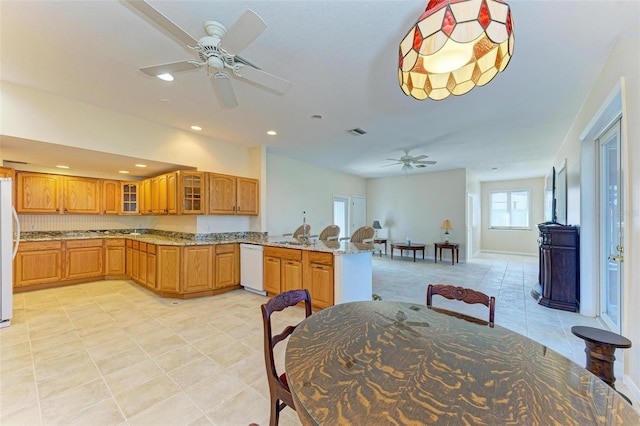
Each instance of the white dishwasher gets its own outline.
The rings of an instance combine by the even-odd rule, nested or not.
[[[263,280],[263,245],[244,244],[240,244],[241,284],[244,288],[246,290],[263,295],[265,295]]]

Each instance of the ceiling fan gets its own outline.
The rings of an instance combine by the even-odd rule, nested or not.
[[[290,86],[290,82],[274,75],[267,73],[238,55],[245,48],[265,30],[266,24],[256,13],[250,10],[246,10],[229,29],[217,21],[204,21],[204,30],[207,35],[199,39],[193,37],[144,0],[125,0],[129,4],[158,25],[181,43],[185,45],[196,54],[196,59],[192,59],[141,68],[142,72],[151,76],[172,80],[171,74],[177,72],[205,68],[213,86],[218,94],[223,106],[229,108],[236,107],[238,103],[231,82],[230,75],[250,81],[280,94],[286,92]]]
[[[429,156],[422,154],[423,155],[413,156],[409,155],[410,149],[403,148],[404,155],[398,159],[394,159],[388,158],[385,160],[395,161],[395,163],[384,165],[380,167],[385,167],[402,164],[402,171],[406,171],[411,170],[415,167],[418,168],[423,168],[428,165],[432,165],[438,162],[430,160],[428,161],[423,160]]]

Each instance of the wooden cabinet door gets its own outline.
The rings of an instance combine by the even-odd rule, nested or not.
[[[178,205],[177,201],[178,191],[178,172],[173,172],[166,175],[166,191],[165,214],[178,214]]]
[[[156,288],[162,291],[165,291],[178,293],[180,289],[181,257],[181,246],[167,246],[159,245],[155,247],[157,251],[156,256],[157,263],[156,272]]]
[[[146,268],[147,276],[147,280],[146,282],[148,287],[155,289],[156,287],[156,246],[152,244],[148,244],[147,249],[147,270]]]
[[[140,283],[146,286],[147,284],[147,243],[141,243],[140,245],[138,263],[138,270],[139,274],[138,277]]]
[[[152,210],[151,187],[152,179],[145,179],[142,183],[140,189],[141,194],[140,201],[140,214],[151,214]]]
[[[264,256],[264,261],[263,268],[264,290],[271,294],[277,294],[281,293],[281,262],[280,258],[268,256]]]
[[[239,244],[224,244],[215,246],[216,253],[215,266],[215,288],[222,288],[240,284],[239,283]]]
[[[62,259],[63,255],[62,242],[56,241],[54,242],[24,242],[20,244],[17,254],[14,260],[14,288],[25,287],[32,285],[59,281],[63,279]]]
[[[74,279],[95,277],[104,275],[103,262],[103,239],[94,239],[90,240],[66,241],[66,264],[65,277],[69,279]]]
[[[121,182],[112,180],[102,180],[102,214],[120,214],[120,200]]]
[[[255,179],[237,177],[237,204],[236,213],[242,215],[258,215],[259,211],[259,181]]]
[[[183,266],[182,270],[183,288],[183,292],[195,292],[213,289],[213,246],[189,246],[183,248]]]
[[[136,281],[139,281],[140,277],[139,272],[139,256],[140,258],[139,245],[140,245],[139,241],[132,241],[132,257],[131,278]]]
[[[100,214],[101,187],[99,179],[66,176],[63,178],[64,186],[64,196],[63,207],[65,213]]]
[[[120,204],[120,214],[139,214],[140,210],[140,184],[137,182],[121,182],[121,188],[120,195],[121,193]]]
[[[224,214],[231,215],[236,213],[236,177],[222,174],[210,173],[210,199],[209,214]]]
[[[133,246],[132,248],[133,241],[129,240],[126,240],[125,245],[125,267],[126,275],[132,278],[133,278]]]
[[[61,192],[60,176],[37,173],[25,172],[16,172],[16,190],[17,197],[15,206],[18,213],[61,213],[60,203],[61,201]]]
[[[206,214],[207,210],[208,197],[206,196],[205,173],[201,172],[181,171],[180,173],[178,193],[178,210],[180,214]]]
[[[125,264],[126,252],[124,239],[107,239],[105,242],[105,275],[126,275]]]
[[[288,260],[283,259],[281,269],[282,269],[281,276],[281,286],[283,292],[303,288],[303,278],[302,280],[303,273],[302,262],[298,261]]]
[[[151,178],[151,185],[150,190],[151,194],[151,210],[153,214],[168,214],[168,184],[169,180],[167,174]],[[175,196],[174,198],[174,204],[175,202]]]
[[[320,308],[325,308],[334,304],[334,287],[333,266],[314,263],[310,263],[310,291],[313,305]]]

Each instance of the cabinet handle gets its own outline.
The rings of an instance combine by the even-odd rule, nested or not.
[[[236,212],[234,211],[236,211],[236,206],[232,206],[232,211]]]
[[[237,212],[240,212],[241,210],[240,206],[237,207]]]
[[[68,208],[64,208],[64,211],[67,212],[68,212]]]

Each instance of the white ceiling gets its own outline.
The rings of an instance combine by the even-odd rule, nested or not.
[[[235,144],[267,146],[270,152],[365,177],[401,175],[400,166],[383,167],[402,154],[402,148],[413,147],[412,155],[425,154],[439,163],[410,173],[466,168],[482,181],[544,176],[619,33],[638,29],[639,1],[566,1],[510,0],[515,30],[515,53],[507,69],[486,86],[475,88],[468,94],[439,101],[418,101],[403,95],[397,81],[398,43],[426,7],[426,1],[351,1],[325,0],[303,1],[149,1],[155,7],[197,39],[204,35],[202,21],[217,20],[229,27],[249,7],[265,20],[268,28],[239,55],[265,70],[293,82],[290,90],[283,97],[236,78],[232,81],[240,106],[234,109],[222,109],[203,70],[181,72],[171,84],[139,72],[141,67],[194,58],[193,54],[123,1],[15,1],[1,0],[1,79],[7,81],[190,131],[192,123],[203,127],[202,135]],[[28,141],[22,141],[21,161],[31,161]],[[119,167],[112,156],[96,165]],[[368,134],[354,137],[347,130],[360,127]],[[275,138],[265,135],[270,128],[279,131]],[[323,116],[322,120],[310,119],[315,113]],[[2,138],[3,146],[16,142]]]

